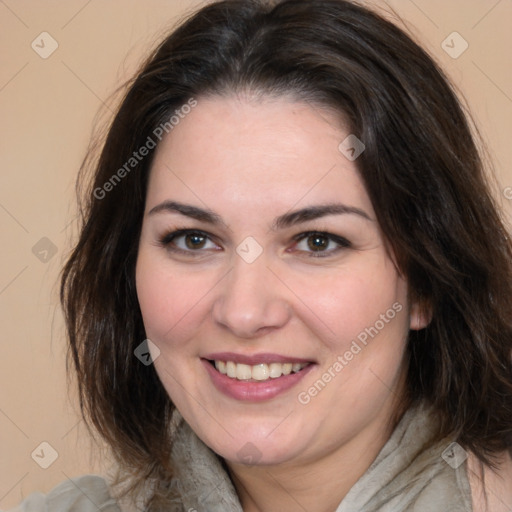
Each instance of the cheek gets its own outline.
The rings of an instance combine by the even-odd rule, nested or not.
[[[159,333],[163,332],[171,328],[173,319],[173,310],[170,305],[173,303],[172,290],[176,289],[173,283],[169,283],[156,266],[151,265],[151,258],[147,257],[143,250],[141,251],[137,260],[136,273],[136,286],[138,299],[147,335],[150,339],[160,337]]]
[[[323,364],[319,371],[304,383],[297,398],[299,403],[308,407],[312,416],[321,416],[324,411],[337,411],[325,419],[325,428],[336,432],[356,430],[369,421],[390,397],[400,394],[400,379],[403,367],[403,359],[409,327],[409,310],[407,304],[407,283],[398,275],[391,262],[366,260],[367,266],[351,266],[349,271],[326,283],[332,293],[319,292],[310,300],[317,305],[315,324],[318,328],[316,335],[323,343],[325,355],[322,359]],[[340,427],[339,418],[343,418],[344,428]],[[352,411],[351,416],[347,419],[347,411]]]
[[[139,254],[136,269],[136,280],[137,294],[147,336],[160,346],[164,343],[169,335],[186,323],[187,313],[193,309],[193,305],[198,303],[200,299],[198,288],[191,283],[189,278],[184,278],[181,273],[171,270],[168,265],[148,250],[142,249]]]
[[[153,251],[151,247],[144,246],[140,248],[136,269],[136,282],[137,294],[147,337],[159,346],[161,352],[170,354],[188,348],[194,340],[194,336],[209,317],[211,305],[209,304],[211,293],[219,283],[219,273],[199,268],[183,270],[172,263],[158,252]]]
[[[297,278],[296,295],[304,298],[303,318],[308,318],[307,323],[311,326],[315,326],[316,334],[328,344],[332,350],[346,350],[353,340],[358,338],[363,341],[370,336],[367,331],[375,332],[375,326],[380,333],[388,333],[394,337],[398,334],[402,334],[408,330],[407,308],[407,290],[406,283],[397,273],[391,262],[383,258],[365,259],[364,265],[350,265],[315,281],[315,286],[311,286],[311,281],[303,278]]]

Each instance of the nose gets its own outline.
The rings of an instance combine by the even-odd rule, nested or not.
[[[291,306],[286,296],[286,289],[273,272],[268,268],[264,258],[260,257],[256,262],[248,263],[237,257],[234,267],[223,280],[220,289],[213,305],[213,316],[216,323],[229,331],[238,338],[253,338],[267,333],[284,326],[289,320],[291,316]]]

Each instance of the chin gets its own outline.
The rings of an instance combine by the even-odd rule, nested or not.
[[[302,446],[303,442],[304,436],[299,433],[283,432],[281,436],[272,439],[272,429],[268,429],[263,433],[260,426],[257,432],[253,432],[249,429],[244,431],[241,427],[239,436],[235,434],[231,437],[224,435],[222,439],[204,438],[204,442],[216,453],[227,461],[235,464],[258,465],[276,465],[285,463],[294,458],[305,450],[308,446]]]

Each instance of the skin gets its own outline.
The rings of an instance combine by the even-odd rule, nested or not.
[[[471,488],[474,512],[510,512],[512,505],[512,486],[510,485],[512,481],[512,458],[510,454],[503,452],[497,455],[495,462],[498,464],[497,470],[493,470],[487,466],[483,466],[482,464],[473,453],[468,453],[468,476]]]
[[[197,435],[226,461],[245,511],[263,510],[269,512],[287,510],[332,511],[375,458],[394,428],[394,416],[402,398],[405,371],[403,358],[408,330],[423,328],[428,322],[408,300],[407,284],[396,269],[356,166],[337,149],[349,133],[335,113],[284,97],[257,99],[235,96],[198,98],[198,104],[158,146],[151,170],[136,271],[138,295],[147,335],[161,350],[154,366],[170,397]],[[242,354],[272,353],[314,361],[315,365],[296,386],[273,399],[257,403],[235,400],[216,390],[200,359],[207,354],[226,351]],[[298,394],[308,390],[348,350],[358,334],[376,323],[396,303],[403,307],[356,356],[307,404],[299,403]],[[271,225],[277,217],[304,207],[339,203],[362,210],[369,218],[351,213],[328,215],[275,230]],[[217,226],[174,211],[149,212],[167,200],[213,211],[222,219]],[[348,239],[349,248],[330,241],[319,258],[306,239],[295,241],[295,235],[318,230]],[[184,228],[198,230],[209,235],[200,249],[189,249],[183,236],[164,246],[160,240],[172,231]],[[247,263],[235,250],[250,235],[264,251],[253,263]],[[258,460],[251,466],[241,463],[239,452],[249,441]]]

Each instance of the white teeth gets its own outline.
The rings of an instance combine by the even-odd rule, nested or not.
[[[244,364],[237,364],[236,367],[236,378],[239,380],[248,380],[252,378],[252,375],[251,366]]]
[[[269,368],[267,364],[260,364],[252,367],[252,378],[259,381],[266,380],[269,378]]]
[[[282,369],[283,365],[279,363],[271,363],[269,366],[269,376],[272,378],[277,378],[281,376],[282,374]]]
[[[222,361],[215,361],[215,366],[218,371],[223,374],[226,374],[227,372],[226,367],[226,363]]]
[[[227,376],[232,378],[236,378],[236,364],[233,362],[230,361],[226,363],[226,372]]]
[[[231,378],[235,378],[238,380],[251,380],[264,381],[273,378],[273,379],[281,377],[283,375],[288,375],[293,372],[298,372],[308,365],[308,363],[273,363],[267,364],[263,363],[255,365],[238,364],[231,361],[224,362],[215,360],[215,367],[219,372]]]
[[[285,375],[287,375],[291,373],[292,372],[293,364],[291,363],[286,363],[282,365],[282,373]]]

